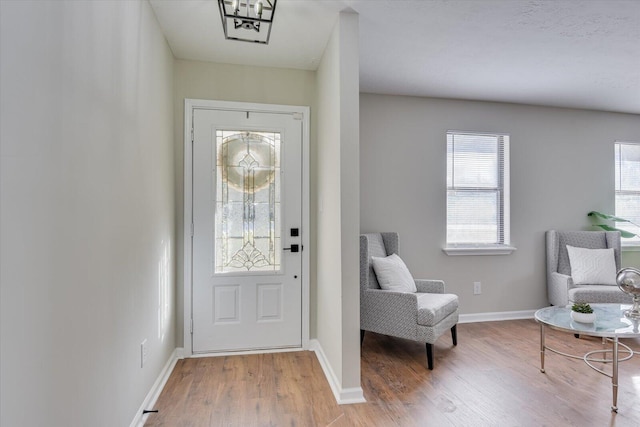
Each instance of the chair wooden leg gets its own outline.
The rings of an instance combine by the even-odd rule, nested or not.
[[[433,370],[433,345],[429,343],[426,343],[427,361],[429,370]]]
[[[451,328],[451,334],[454,347],[455,346],[457,346],[457,324]]]
[[[362,346],[365,334],[365,330],[361,329],[360,332],[360,342],[361,346]]]

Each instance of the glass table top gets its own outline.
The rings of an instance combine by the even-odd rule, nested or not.
[[[590,336],[611,337],[636,337],[640,336],[640,321],[630,319],[624,316],[624,311],[631,308],[631,305],[623,304],[590,304],[596,314],[596,320],[592,323],[582,323],[574,321],[570,315],[570,306],[563,307],[555,306],[546,307],[536,311],[534,316],[536,321],[554,328],[577,334],[581,334]]]

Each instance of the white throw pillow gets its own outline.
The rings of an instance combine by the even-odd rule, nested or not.
[[[591,284],[594,285],[616,285],[616,266],[613,248],[607,249],[591,249],[574,247],[567,245],[567,249],[571,268],[571,274],[574,284],[579,285]]]
[[[386,257],[372,257],[373,268],[380,286],[383,290],[387,290],[401,292],[416,292],[417,289],[413,278],[405,264],[399,256],[395,253]]]

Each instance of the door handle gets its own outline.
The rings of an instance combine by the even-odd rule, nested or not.
[[[284,251],[288,250],[292,252],[293,253],[299,252],[299,245],[297,244],[292,244],[291,247],[287,248],[283,248]]]

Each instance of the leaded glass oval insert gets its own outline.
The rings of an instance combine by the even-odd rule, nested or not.
[[[280,189],[281,179],[280,175],[281,135],[273,132],[227,131],[218,130],[216,134],[216,161],[215,258],[215,273],[258,271],[271,271],[276,272],[280,270],[280,230],[281,210]]]

